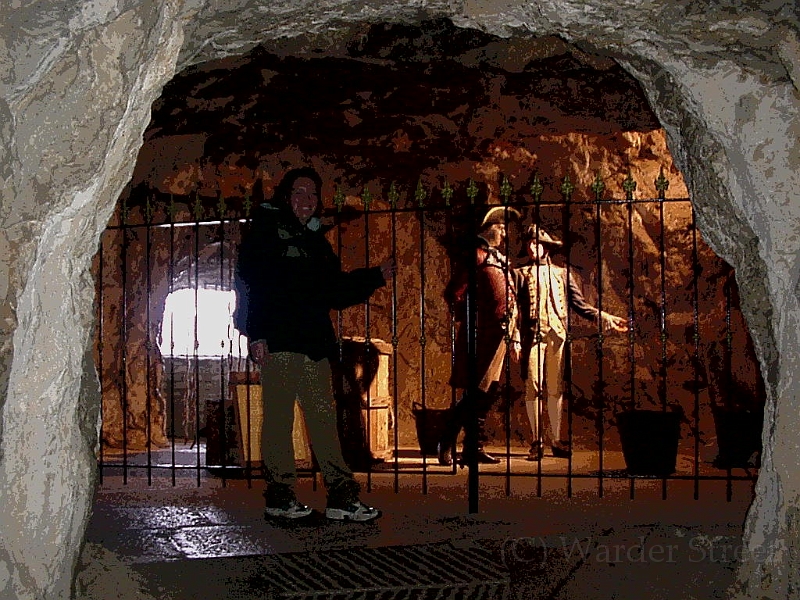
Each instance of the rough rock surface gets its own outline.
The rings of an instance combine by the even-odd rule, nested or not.
[[[254,179],[261,179],[268,191],[289,167],[311,163],[323,174],[325,210],[343,223],[330,236],[348,268],[364,266],[367,256],[363,190],[370,190],[369,259],[373,265],[385,260],[394,243],[398,261],[397,332],[392,331],[392,299],[388,289],[379,291],[370,304],[370,336],[398,342],[398,438],[401,446],[416,445],[414,403],[440,409],[450,404],[451,326],[449,309],[442,301],[444,288],[462,257],[468,178],[478,183],[478,219],[488,202],[499,202],[499,183],[507,176],[512,190],[507,199],[559,238],[570,230],[570,263],[590,302],[597,304],[598,257],[602,257],[603,309],[628,316],[630,276],[635,278],[631,314],[636,324],[635,346],[628,347],[628,336],[611,336],[604,348],[604,392],[597,393],[596,327],[577,318],[572,325],[573,442],[584,448],[599,448],[598,413],[604,412],[603,448],[619,445],[612,423],[625,404],[658,405],[662,346],[651,342],[659,337],[661,290],[660,221],[655,182],[663,172],[669,200],[664,212],[666,342],[669,382],[662,401],[682,407],[686,418],[683,442],[693,453],[695,424],[704,443],[715,433],[708,395],[699,399],[701,413],[694,423],[694,302],[700,320],[701,362],[724,372],[726,267],[697,236],[700,282],[693,298],[693,230],[685,185],[667,150],[665,135],[637,84],[613,61],[581,52],[556,38],[546,38],[513,52],[517,42],[454,27],[448,20],[434,20],[412,25],[375,25],[341,51],[315,57],[274,54],[261,47],[245,55],[188,68],[169,83],[154,108],[129,192],[121,197],[129,228],[124,248],[116,230],[104,236],[102,366],[104,383],[103,438],[107,448],[143,449],[149,430],[151,444],[163,443],[164,406],[184,401],[173,394],[167,373],[161,398],[142,364],[161,369],[152,341],[160,327],[166,290],[194,286],[194,253],[200,278],[212,286],[231,287],[235,245]],[[623,184],[629,172],[638,186],[631,197],[651,202],[634,204],[630,226],[626,206],[605,205],[600,212],[601,240],[597,240],[593,185],[600,174],[606,187],[601,198],[624,199]],[[756,360],[752,352],[735,352],[736,388],[749,390],[763,403]],[[142,228],[144,222],[191,221],[200,213],[204,219],[229,218],[225,226],[202,225],[196,251],[193,229]],[[508,441],[520,452],[530,444],[529,422],[522,406],[513,407]],[[126,289],[126,401],[122,403],[119,291],[124,278]],[[342,314],[342,335],[366,336],[364,311],[356,307]],[[488,432],[498,446],[507,443],[503,411],[491,412]],[[411,212],[418,181],[424,191],[424,266],[420,261],[420,211]],[[559,188],[566,175],[575,186],[567,216]],[[390,184],[399,192],[397,217],[384,215]],[[421,328],[419,294],[401,291],[420,288],[425,281],[425,332]],[[535,176],[542,185],[542,205],[537,208],[529,190]],[[734,348],[746,347],[747,328],[734,325]],[[339,216],[332,197],[338,188],[345,196],[346,211]],[[441,189],[445,181],[455,190],[448,210]],[[518,264],[519,241],[512,234],[511,264]],[[633,235],[633,268],[629,267],[628,228]],[[638,381],[633,391],[629,382],[633,363]],[[152,332],[149,345],[143,337],[148,321]],[[522,384],[515,370],[511,377],[521,393]],[[733,323],[742,321],[736,304]]]
[[[0,503],[4,508],[0,549],[0,596],[23,598],[68,598],[91,500],[98,415],[96,374],[89,357],[92,322],[91,259],[116,199],[131,175],[151,105],[177,68],[244,53],[260,43],[327,51],[374,23],[413,23],[425,18],[450,17],[457,26],[520,39],[557,35],[581,49],[613,58],[638,80],[667,135],[669,146],[697,208],[700,229],[714,251],[735,268],[744,310],[762,368],[768,395],[762,467],[745,533],[748,550],[739,573],[742,596],[776,598],[796,597],[800,586],[797,563],[799,470],[796,463],[797,419],[800,387],[795,374],[800,353],[800,234],[800,173],[795,132],[800,128],[798,15],[796,3],[658,2],[621,4],[607,1],[491,2],[273,2],[245,0],[223,4],[198,0],[24,3],[15,0],[2,8],[0,58],[0,176],[3,182],[0,204],[0,437]]]

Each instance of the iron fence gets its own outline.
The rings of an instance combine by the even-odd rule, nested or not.
[[[626,317],[629,331],[613,338],[602,327],[568,316],[564,381],[567,430],[572,452],[566,459],[525,460],[533,434],[520,406],[523,387],[509,352],[505,359],[503,380],[491,418],[491,451],[502,459],[500,465],[467,464],[470,510],[477,510],[481,477],[504,477],[506,495],[522,480],[540,495],[548,481],[563,482],[565,495],[572,496],[577,482],[591,482],[601,497],[610,482],[624,482],[633,498],[641,481],[659,482],[663,499],[672,480],[692,481],[694,498],[699,498],[701,481],[723,480],[730,500],[734,482],[753,480],[757,472],[764,387],[741,313],[732,270],[709,250],[698,234],[689,198],[666,198],[668,185],[663,173],[656,182],[658,198],[634,198],[636,184],[629,174],[623,184],[625,198],[608,198],[600,175],[591,187],[594,197],[576,198],[575,187],[566,176],[556,193],[548,194],[537,176],[526,191],[515,191],[505,177],[494,202],[473,182],[428,191],[421,184],[406,193],[392,185],[382,193],[365,188],[348,196],[338,189],[326,203],[328,234],[346,269],[375,264],[391,256],[398,262],[398,276],[365,305],[336,313],[341,365],[334,377],[345,457],[371,481],[373,476],[392,477],[397,491],[402,478],[419,478],[425,494],[431,477],[459,475],[459,465],[441,466],[425,441],[461,395],[448,381],[456,359],[457,312],[442,299],[445,285],[458,271],[468,271],[468,303],[476,295],[475,264],[468,256],[482,216],[489,204],[517,208],[525,224],[536,223],[564,241],[559,259],[594,307]],[[231,320],[232,302],[212,319],[226,322],[216,353],[201,352],[201,296],[205,290],[232,291],[237,247],[253,207],[249,198],[169,197],[146,190],[131,190],[107,228],[95,264],[99,291],[96,357],[103,390],[103,422],[99,461],[101,477],[168,478],[173,485],[188,475],[200,485],[209,472],[222,480],[260,477],[257,435],[261,391],[257,371],[247,358]],[[654,475],[637,473],[627,464],[625,443],[619,438],[618,416],[632,407],[680,414],[676,469]],[[176,349],[175,316],[164,316],[168,296],[187,289],[192,301],[177,313],[189,315],[189,349]],[[312,454],[300,426],[295,439],[302,474],[317,478]],[[502,248],[511,261],[505,274],[518,265],[521,246],[517,230]],[[469,358],[475,363],[475,302],[467,313]],[[734,425],[738,414],[740,429],[723,432],[726,421]],[[466,436],[474,435],[475,413]]]

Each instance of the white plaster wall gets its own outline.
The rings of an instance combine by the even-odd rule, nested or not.
[[[262,42],[290,44],[285,38],[303,33],[296,47],[331,47],[365,23],[450,16],[456,24],[510,37],[558,35],[575,44],[616,58],[640,80],[669,136],[671,150],[683,172],[697,208],[700,228],[714,249],[735,267],[743,303],[768,386],[764,460],[745,536],[752,551],[767,545],[774,550],[766,561],[746,559],[740,574],[743,596],[777,598],[797,597],[798,490],[797,440],[800,292],[800,182],[797,140],[800,127],[798,8],[794,2],[752,3],[741,2],[481,1],[432,2],[215,0],[119,0],[28,2],[9,0],[0,9],[0,251],[0,307],[0,506],[5,507],[0,530],[0,597],[67,598],[91,502],[97,411],[96,375],[84,359],[91,334],[93,286],[87,275],[90,260],[115,200],[130,177],[151,104],[176,68],[245,51]]]

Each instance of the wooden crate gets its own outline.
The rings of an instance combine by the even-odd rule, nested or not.
[[[347,337],[342,340],[342,362],[332,366],[334,395],[337,407],[338,432],[345,462],[354,470],[361,471],[369,469],[375,462],[392,458],[393,440],[391,436],[393,404],[389,389],[389,369],[392,345],[377,339],[371,339],[368,344],[363,338]],[[261,438],[262,410],[260,378],[258,370],[247,373],[235,372],[230,373],[231,393],[236,408],[242,460],[252,465],[261,463]],[[312,460],[310,447],[301,409],[295,404],[294,450],[298,462],[310,465]],[[250,415],[248,434],[246,416]]]
[[[245,373],[231,373],[231,396],[233,400],[236,413],[239,437],[239,445],[241,460],[246,466],[257,466],[262,464],[261,445],[261,438],[263,418],[262,387],[252,372],[250,384],[243,377]],[[296,462],[302,467],[310,468],[312,459],[303,413],[298,403],[295,403],[294,414],[293,443]]]

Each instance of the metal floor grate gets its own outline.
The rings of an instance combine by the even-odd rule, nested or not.
[[[332,551],[276,555],[269,557],[265,564],[266,587],[278,598],[289,600],[408,600],[413,599],[436,600],[506,600],[510,597],[508,572],[487,550],[475,547],[457,548],[448,542],[427,545],[345,549]]]

